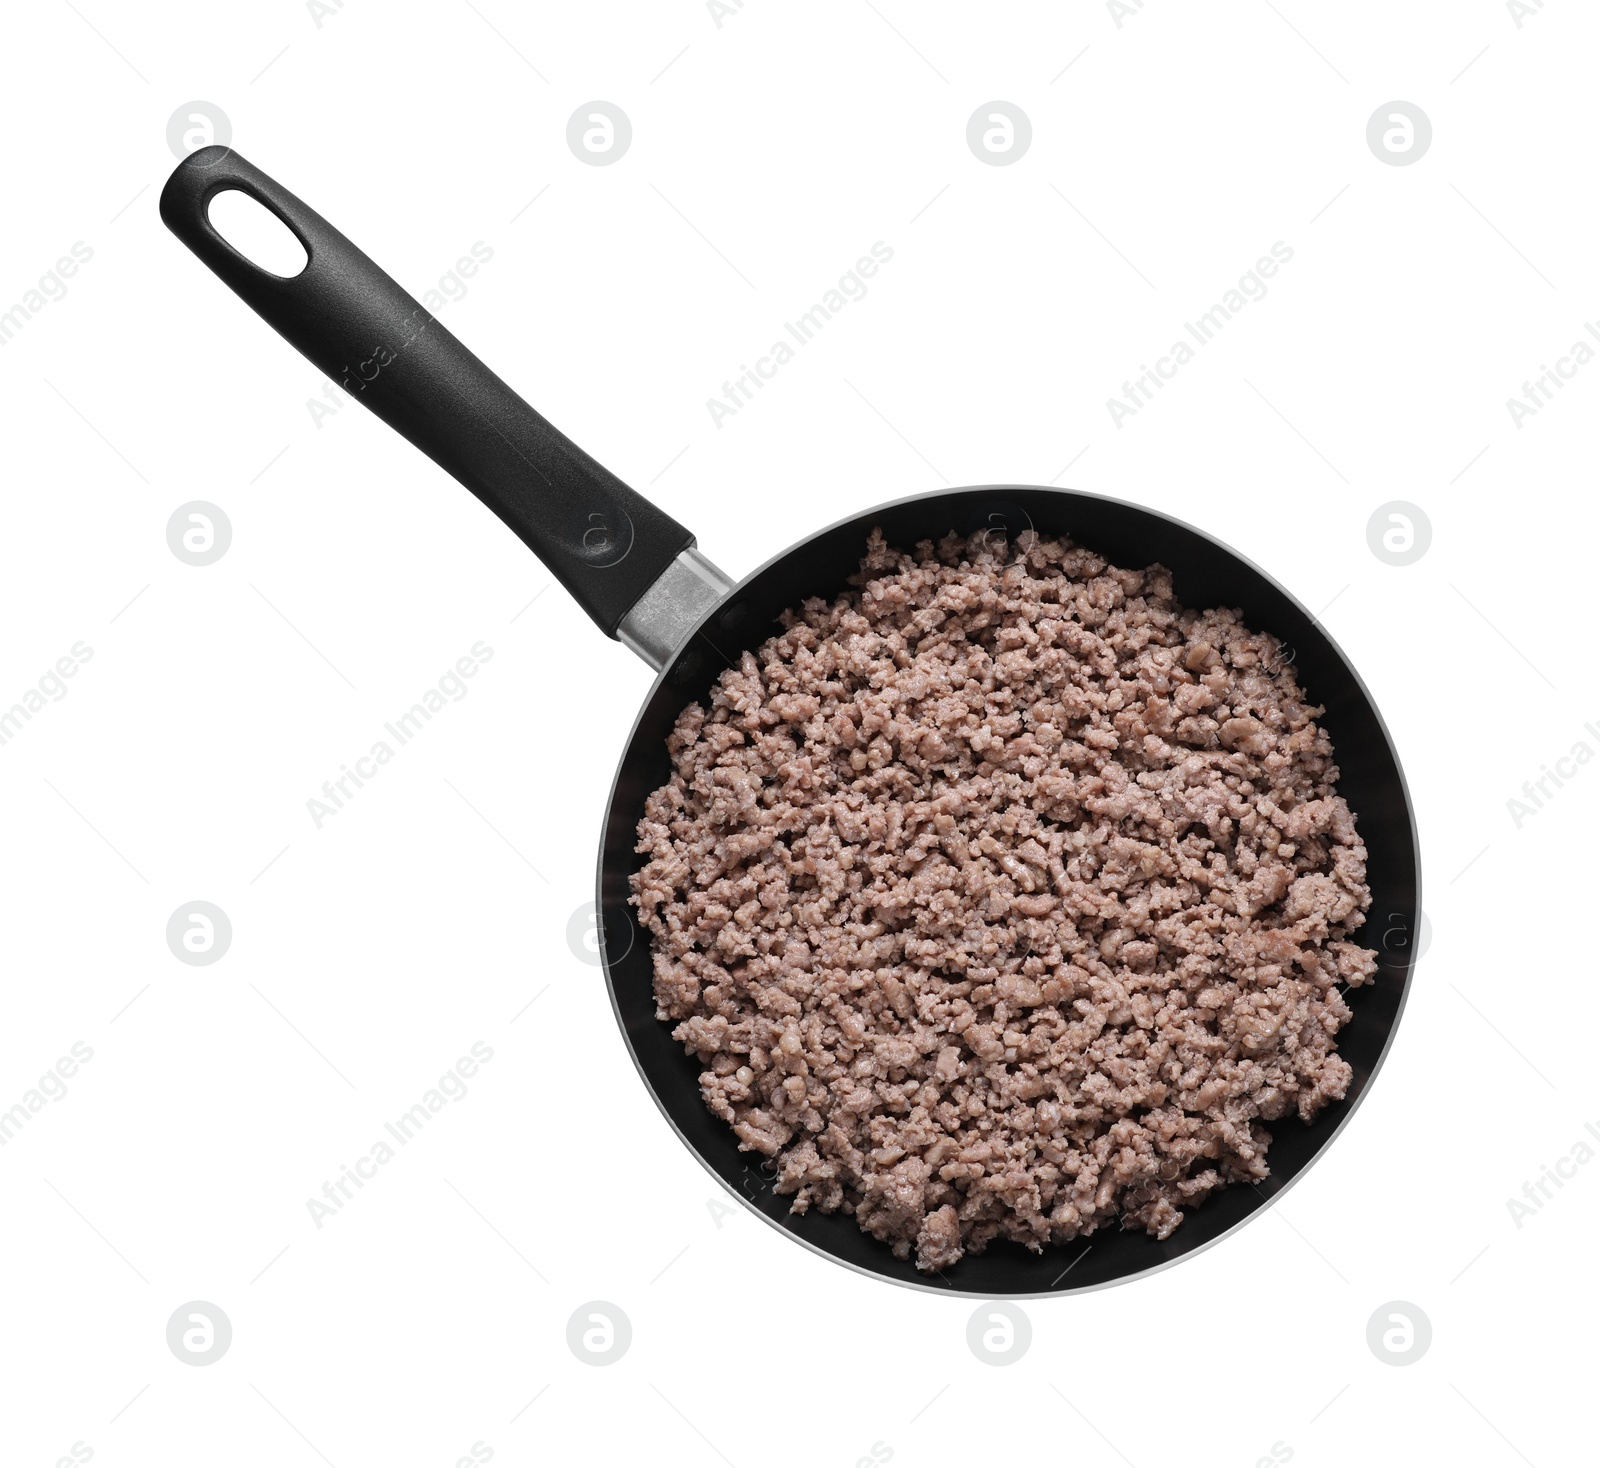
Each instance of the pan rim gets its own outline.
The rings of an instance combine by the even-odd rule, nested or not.
[[[971,1289],[949,1279],[944,1284],[888,1274],[844,1258],[789,1229],[730,1184],[687,1136],[651,1082],[629,1034],[605,944],[603,913],[606,837],[622,777],[641,724],[675,664],[674,658],[658,673],[631,724],[605,800],[594,887],[596,927],[609,1002],[628,1055],[645,1090],[679,1142],[726,1193],[776,1233],[829,1263],[878,1282],[940,1297],[963,1296],[970,1299],[1037,1300],[1087,1294],[1143,1280],[1190,1260],[1228,1239],[1266,1212],[1325,1156],[1369,1096],[1396,1040],[1410,996],[1416,963],[1414,948],[1405,955],[1398,1005],[1365,1084],[1312,1156],[1231,1226],[1175,1256],[1098,1282],[1043,1290],[999,1291]],[[747,587],[774,566],[820,538],[849,525],[914,503],[966,494],[1004,494],[1020,490],[1111,505],[1167,523],[1211,545],[1258,576],[1313,624],[1340,662],[1374,718],[1396,773],[1410,836],[1415,912],[1422,913],[1421,847],[1413,798],[1393,735],[1359,671],[1320,620],[1279,580],[1228,544],[1182,519],[1119,497],[1057,486],[989,484],[957,486],[900,497],[836,519],[786,547],[741,578],[703,617],[691,638]]]

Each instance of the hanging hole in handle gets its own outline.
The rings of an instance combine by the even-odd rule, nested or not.
[[[281,278],[291,278],[301,273],[309,262],[308,251],[291,229],[268,208],[242,190],[229,189],[217,192],[207,207],[207,216],[213,227],[231,247],[260,269]]]

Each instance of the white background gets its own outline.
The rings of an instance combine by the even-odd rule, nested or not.
[[[1570,1463],[1587,1453],[1595,1166],[1516,1225],[1506,1204],[1600,1120],[1593,1079],[1592,764],[1518,830],[1506,802],[1600,720],[1593,656],[1595,364],[1519,430],[1505,405],[1600,313],[1594,225],[1593,7],[1555,0],[1519,27],[1502,2],[1147,4],[1118,26],[1105,5],[751,0],[719,26],[697,0],[569,5],[351,0],[319,25],[293,0],[202,7],[49,0],[7,14],[1,307],[18,301],[80,240],[93,258],[0,349],[6,495],[0,550],[0,706],[10,706],[80,640],[94,655],[0,753],[4,938],[0,1110],[81,1041],[94,1057],[0,1152],[0,1459],[45,1468],[80,1446],[102,1464],[446,1465],[491,1448],[496,1462],[802,1463],[1002,1461],[1247,1465],[1287,1449],[1296,1463]],[[494,517],[362,409],[313,420],[324,383],[159,225],[169,118],[195,98],[227,114],[235,143],[421,294],[481,240],[494,256],[440,317],[555,422],[687,525],[732,574],[862,505],[951,483],[1057,483],[1118,496],[1195,521],[1269,570],[1322,618],[1367,680],[1399,746],[1420,816],[1432,941],[1388,1064],[1340,1141],[1284,1202],[1214,1249],[1141,1283],[1027,1305],[1032,1349],[1003,1371],[968,1351],[973,1304],[859,1278],[735,1210],[662,1121],[624,1053],[598,971],[568,946],[568,919],[588,901],[604,793],[649,672],[594,629]],[[478,640],[495,655],[451,707],[319,831],[305,803]],[[705,403],[878,240],[894,260],[758,398],[718,429]],[[1280,240],[1295,259],[1155,401],[1118,429],[1105,402]],[[306,1204],[478,1040],[495,1052],[457,1101],[319,1231]],[[613,167],[586,167],[566,146],[568,116],[594,98],[629,114],[633,146]],[[234,530],[226,557],[196,569],[167,549],[167,518],[191,499],[222,506]],[[214,966],[181,965],[163,937],[171,913],[201,899],[229,914],[233,944]],[[1033,144],[1012,166],[986,167],[966,146],[967,118],[995,98],[1027,112]],[[1387,167],[1367,147],[1367,119],[1394,98],[1428,113],[1433,145],[1413,166]],[[1415,565],[1387,566],[1367,548],[1367,518],[1392,499],[1422,507],[1434,541]],[[568,1316],[595,1299],[627,1314],[633,1345],[615,1366],[586,1366],[566,1346]],[[201,1369],[168,1351],[166,1321],[196,1299],[232,1320],[229,1353]],[[1368,1350],[1368,1317],[1396,1299],[1432,1320],[1428,1354],[1400,1369]]]

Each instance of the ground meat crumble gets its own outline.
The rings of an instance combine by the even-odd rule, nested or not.
[[[1348,939],[1369,906],[1365,850],[1336,782],[1331,746],[1273,637],[1246,629],[1235,611],[1183,609],[1164,567],[1126,571],[1065,540],[977,534],[895,551],[875,531],[850,591],[785,614],[783,631],[721,675],[708,703],[684,709],[667,744],[674,772],[645,805],[633,899],[651,936],[658,1015],[701,1065],[704,1101],[768,1164],[795,1211],[841,1209],[924,1271],[944,1269],[1002,1237],[1038,1250],[1119,1221],[1165,1239],[1213,1189],[1268,1176],[1266,1122],[1293,1112],[1309,1122],[1352,1078],[1334,1037],[1350,1016],[1341,989],[1371,981],[1376,957]]]

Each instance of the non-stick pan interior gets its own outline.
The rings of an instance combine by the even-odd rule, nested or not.
[[[1260,570],[1196,530],[1131,504],[1067,491],[999,486],[940,492],[886,505],[830,527],[762,567],[707,619],[684,657],[654,687],[630,738],[610,801],[601,857],[600,890],[608,977],[617,1014],[643,1077],[674,1127],[714,1173],[765,1217],[823,1254],[895,1282],[992,1297],[1082,1291],[1163,1266],[1227,1233],[1289,1184],[1327,1146],[1370,1084],[1402,1009],[1418,928],[1419,882],[1415,830],[1403,776],[1381,720],[1355,673],[1311,616]],[[1250,627],[1275,634],[1290,647],[1308,700],[1326,706],[1322,722],[1332,739],[1344,794],[1367,846],[1372,906],[1356,940],[1380,953],[1377,980],[1348,995],[1354,1017],[1339,1036],[1339,1050],[1355,1072],[1345,1101],[1328,1106],[1309,1127],[1292,1116],[1271,1125],[1270,1178],[1258,1187],[1235,1185],[1210,1196],[1166,1241],[1115,1228],[1035,1254],[1013,1243],[996,1243],[941,1274],[926,1275],[860,1230],[850,1214],[793,1216],[758,1154],[741,1151],[729,1127],[705,1108],[697,1084],[699,1066],[655,1016],[648,938],[627,902],[629,875],[641,866],[634,835],[647,796],[670,775],[664,742],[680,709],[704,696],[723,668],[776,632],[775,620],[786,608],[845,589],[874,526],[895,546],[986,528],[1068,535],[1125,568],[1161,562],[1173,572],[1177,597],[1189,607],[1236,606]]]

